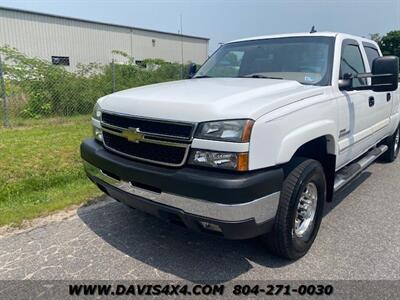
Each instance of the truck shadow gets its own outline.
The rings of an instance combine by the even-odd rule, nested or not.
[[[78,210],[78,215],[87,226],[107,243],[125,254],[150,266],[159,270],[193,282],[215,281],[217,283],[229,281],[253,269],[249,261],[253,261],[271,268],[279,268],[290,262],[275,257],[267,252],[257,239],[241,241],[224,240],[220,237],[193,232],[187,229],[146,214],[137,210],[133,210],[118,202],[112,201],[102,207],[88,211]]]
[[[336,208],[341,202],[347,198],[347,196],[354,192],[357,188],[371,176],[371,172],[367,171],[364,171],[345,186],[335,194],[332,202],[326,203],[324,212],[324,216],[328,215],[328,214]]]
[[[250,261],[268,268],[281,268],[293,262],[281,259],[268,253],[260,241],[256,239],[241,241],[232,241],[213,236],[192,232],[177,225],[165,222],[136,210],[131,209],[120,203],[112,200],[97,208],[91,209],[79,209],[78,214],[82,221],[95,233],[106,242],[123,253],[152,267],[162,271],[193,282],[214,281],[218,283],[229,281],[251,270],[252,265]],[[363,173],[337,195],[333,203],[328,204],[325,214],[329,213],[339,204],[355,189],[371,175],[367,173]]]

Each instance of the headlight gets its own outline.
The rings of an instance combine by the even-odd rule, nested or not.
[[[212,167],[217,168],[234,170],[241,171],[248,171],[248,153],[217,152],[202,150],[197,150],[195,149],[191,151],[189,159],[189,164],[207,167]]]
[[[101,117],[102,113],[100,107],[98,103],[96,103],[93,109],[92,118],[96,120],[101,121]]]
[[[103,141],[103,136],[101,126],[101,117],[102,113],[99,105],[96,103],[94,107],[92,115],[92,119],[93,135],[95,139],[101,142]]]
[[[198,138],[203,139],[223,141],[232,142],[249,142],[252,128],[254,123],[254,120],[235,120],[217,121],[200,123],[194,137]]]

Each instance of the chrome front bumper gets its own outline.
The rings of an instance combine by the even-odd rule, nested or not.
[[[94,177],[118,189],[137,197],[146,199],[158,204],[164,205],[181,210],[185,213],[224,222],[237,222],[249,220],[253,220],[257,225],[274,219],[278,208],[280,193],[276,192],[249,202],[231,205],[212,202],[199,199],[191,198],[163,192],[159,193],[138,187],[133,185],[129,182],[121,181],[107,175],[100,169],[89,163],[84,160],[84,166],[89,177]]]

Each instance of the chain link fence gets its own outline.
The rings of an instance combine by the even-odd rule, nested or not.
[[[0,47],[0,96],[1,100],[0,117],[2,126],[13,127],[29,124],[34,120],[39,120],[48,118],[57,119],[63,119],[78,115],[89,115],[95,102],[102,96],[125,89],[155,83],[180,79],[187,76],[188,65],[183,67],[176,63],[170,63],[157,59],[143,60],[139,64],[125,54],[119,51],[112,54],[113,58],[108,65],[101,65],[96,62],[84,65],[78,65],[74,71],[70,71],[63,66],[55,65],[48,61],[27,56],[12,47]]]

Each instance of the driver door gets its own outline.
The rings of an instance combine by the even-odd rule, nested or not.
[[[376,120],[375,116],[377,106],[375,105],[374,92],[367,90],[359,91],[339,91],[338,110],[339,130],[338,134],[339,138],[339,154],[337,167],[340,168],[361,155],[371,147],[371,142],[370,140]],[[363,58],[360,45],[356,40],[346,39],[342,45],[340,71],[340,79],[343,79],[346,73],[353,75],[366,72],[366,63]],[[353,86],[361,86],[367,84],[367,79],[353,79]]]

